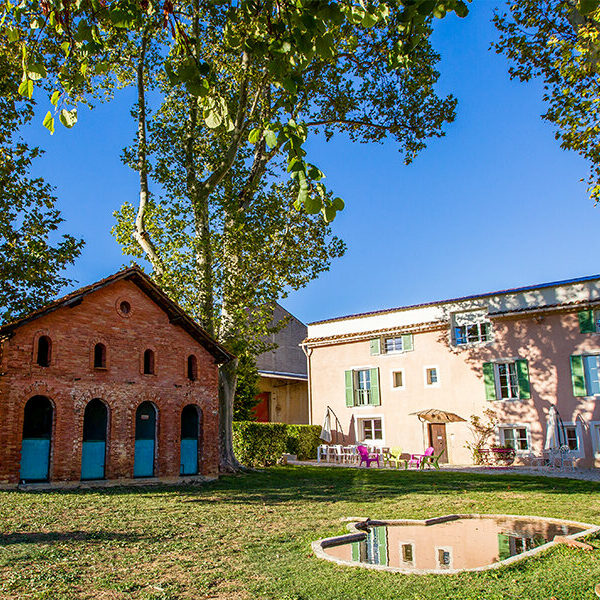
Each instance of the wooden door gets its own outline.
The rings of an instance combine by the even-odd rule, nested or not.
[[[434,449],[434,455],[438,456],[443,452],[439,460],[440,463],[447,463],[448,461],[447,443],[446,432],[446,425],[443,423],[431,423],[428,425],[429,433],[429,440],[430,444]]]

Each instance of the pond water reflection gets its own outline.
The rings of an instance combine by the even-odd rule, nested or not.
[[[585,527],[564,523],[513,517],[474,517],[470,518],[458,518],[430,524],[410,523],[379,525],[366,528],[366,539],[322,547],[328,557],[340,560],[405,570],[464,570],[481,568],[507,559],[550,542],[557,536],[567,536],[584,531]]]

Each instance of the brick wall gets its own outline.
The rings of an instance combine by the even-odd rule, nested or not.
[[[108,407],[108,429],[106,463],[106,479],[129,478],[133,476],[136,409],[143,401],[151,401],[157,409],[157,425],[155,475],[161,478],[179,477],[181,410],[188,404],[196,405],[201,411],[201,430],[199,446],[199,470],[202,475],[216,475],[218,470],[218,375],[214,357],[180,327],[170,323],[166,313],[132,282],[120,280],[83,297],[83,302],[72,307],[63,307],[17,328],[12,338],[4,341],[0,361],[0,483],[15,483],[19,481],[20,459],[25,404],[32,396],[41,395],[48,397],[54,407],[49,481],[72,481],[80,479],[84,409],[92,398],[101,398]],[[37,341],[41,335],[48,335],[52,341],[50,365],[44,368],[36,364]],[[94,369],[94,345],[99,342],[106,346],[106,369]],[[143,374],[143,353],[147,348],[155,351],[155,375]],[[187,378],[187,356],[196,355],[198,377],[195,382]],[[125,316],[118,309],[122,301],[130,303],[131,311]]]

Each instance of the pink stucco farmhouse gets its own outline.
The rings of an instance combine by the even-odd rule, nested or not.
[[[303,346],[308,360],[310,422],[320,425],[329,406],[338,417],[339,443],[363,443],[377,447],[402,448],[402,452],[417,453],[432,445],[443,453],[440,463],[469,464],[473,459],[466,445],[474,440],[469,421],[474,414],[482,417],[487,408],[496,413],[496,425],[491,444],[516,448],[518,461],[543,453],[553,411],[558,411],[563,423],[563,448],[579,467],[600,467],[600,275],[417,305],[370,312],[311,323]],[[421,421],[415,413],[428,409],[451,412],[465,420],[451,423]]]

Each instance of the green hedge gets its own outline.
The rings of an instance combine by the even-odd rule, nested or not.
[[[306,425],[290,425],[279,423],[261,423],[249,421],[238,421],[233,423],[233,446],[237,459],[243,464],[255,467],[274,465],[284,453],[295,454],[302,460],[316,458],[317,446],[322,442],[319,438],[321,427]]]
[[[287,453],[297,455],[299,460],[317,459],[317,447],[324,442],[320,438],[321,426],[317,425],[287,425]]]
[[[286,451],[287,425],[278,423],[261,423],[249,421],[233,422],[233,446],[236,457],[243,464],[254,467],[274,465]]]

